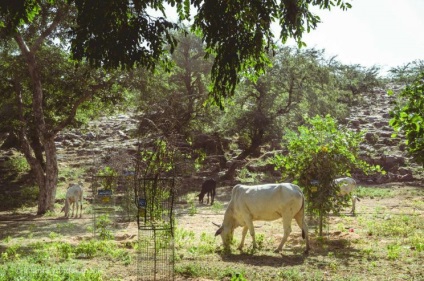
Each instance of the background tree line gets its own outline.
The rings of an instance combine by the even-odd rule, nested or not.
[[[243,166],[248,158],[260,156],[260,147],[277,149],[285,128],[295,128],[304,123],[303,115],[330,114],[342,122],[348,114],[350,106],[360,100],[362,94],[379,85],[378,67],[365,68],[358,65],[344,65],[333,58],[326,58],[323,50],[284,47],[274,43],[269,27],[270,21],[280,18],[283,30],[280,35],[284,42],[290,36],[296,38],[301,46],[301,37],[305,29],[299,17],[309,18],[307,29],[315,27],[320,20],[307,9],[307,1],[300,1],[295,5],[289,1],[282,1],[282,7],[270,6],[263,10],[258,6],[241,7],[237,0],[224,12],[209,8],[201,1],[193,3],[198,9],[193,26],[189,29],[171,23],[162,17],[152,18],[144,12],[149,4],[144,1],[125,2],[103,1],[97,5],[84,5],[84,1],[17,1],[15,6],[4,3],[0,5],[1,31],[0,52],[1,91],[0,110],[3,117],[0,123],[0,134],[18,140],[18,148],[26,157],[39,190],[38,213],[42,214],[54,207],[58,170],[54,138],[65,128],[80,125],[98,115],[130,107],[140,113],[140,124],[154,124],[159,133],[171,135],[195,149],[204,149],[200,135],[209,138],[215,145],[206,154],[217,161],[215,172],[221,172],[222,179],[233,179],[237,170]],[[188,1],[170,1],[178,8],[180,19],[188,19]],[[118,12],[110,15],[101,27],[97,25],[112,8]],[[331,1],[320,1],[320,8],[326,9],[335,4]],[[158,1],[153,8],[164,11],[163,2]],[[337,5],[344,9],[350,6],[338,0]],[[404,77],[393,70],[395,80]],[[226,152],[231,144],[234,149],[231,155]],[[256,25],[259,15],[267,15]],[[143,37],[145,43],[140,43],[138,35]],[[240,21],[241,14],[247,18]],[[210,20],[211,25],[203,25]]]

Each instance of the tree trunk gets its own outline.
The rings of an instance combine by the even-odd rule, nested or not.
[[[56,154],[56,147],[54,142],[54,138],[48,138],[44,143],[46,162],[45,168],[44,179],[42,183],[39,183],[39,188],[40,190],[38,202],[38,209],[37,214],[41,215],[49,211],[54,211],[54,205],[56,196],[58,173],[58,168]]]
[[[20,110],[21,126],[20,135],[21,143],[24,147],[22,149],[27,160],[30,165],[32,170],[35,174],[35,178],[39,189],[38,207],[37,214],[40,215],[44,214],[48,211],[54,211],[54,204],[57,186],[58,170],[56,155],[56,149],[54,141],[55,134],[47,128],[44,116],[43,99],[43,92],[41,80],[35,55],[37,48],[30,50],[20,34],[16,34],[15,39],[26,61],[32,84],[32,107],[35,129],[32,136],[28,136],[26,125],[23,115],[23,105],[21,93],[17,93]],[[40,144],[44,151],[44,158],[40,154]],[[31,138],[37,140],[35,141],[30,141]]]

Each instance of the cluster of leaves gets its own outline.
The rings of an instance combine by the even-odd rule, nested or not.
[[[395,105],[395,106],[390,113],[391,117],[390,124],[396,131],[393,135],[395,138],[399,132],[405,133],[406,141],[409,154],[414,158],[417,163],[424,165],[424,72],[422,72],[415,80],[412,84],[408,85],[399,95],[399,100]]]
[[[380,167],[370,165],[358,157],[359,149],[359,145],[363,140],[363,132],[354,132],[344,127],[338,125],[337,121],[328,115],[324,117],[318,116],[311,118],[306,117],[305,120],[306,125],[299,126],[296,131],[292,130],[288,130],[284,136],[283,141],[288,150],[286,154],[276,155],[273,161],[282,172],[284,178],[288,178],[297,183],[302,187],[307,201],[307,206],[309,213],[320,216],[320,229],[322,229],[322,218],[327,214],[331,212],[339,212],[341,208],[345,205],[347,198],[336,196],[340,189],[338,185],[334,184],[334,179],[342,175],[350,175],[353,169],[360,169],[366,172],[381,172]]]
[[[95,66],[122,67],[130,68],[138,64],[148,68],[154,68],[158,61],[167,62],[167,56],[162,56],[167,45],[173,50],[177,42],[169,31],[180,27],[165,17],[153,17],[148,9],[161,12],[164,16],[166,3],[176,8],[180,21],[190,20],[191,4],[198,13],[194,13],[192,30],[201,34],[209,54],[213,54],[215,59],[212,69],[213,92],[218,103],[225,97],[233,95],[236,86],[240,81],[240,73],[254,69],[256,73],[261,73],[267,64],[266,52],[273,49],[275,45],[271,24],[277,21],[281,27],[280,37],[284,43],[289,37],[293,37],[300,45],[304,45],[301,40],[304,33],[316,28],[321,19],[309,9],[313,6],[329,10],[335,6],[345,10],[352,6],[341,0],[308,1],[310,0],[294,1],[287,0],[276,3],[268,1],[187,1],[179,0],[141,1],[85,0],[83,1],[70,1],[64,2],[72,6],[75,15],[74,22],[70,27],[71,46],[73,57],[81,61],[85,59]],[[3,20],[0,31],[10,35],[18,28],[29,22],[39,14],[42,5],[37,1],[27,0],[15,5],[6,2],[0,5],[0,15]],[[58,5],[63,4],[62,0],[48,1]]]

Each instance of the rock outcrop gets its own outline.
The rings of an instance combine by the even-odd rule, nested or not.
[[[389,113],[393,106],[392,104],[397,95],[389,96],[386,90],[380,89],[376,89],[371,93],[364,95],[360,105],[352,107],[351,114],[347,121],[348,126],[354,130],[364,130],[366,142],[360,147],[361,151],[361,157],[371,164],[379,165],[386,171],[386,175],[366,175],[358,172],[354,174],[354,177],[365,183],[380,183],[398,181],[413,181],[419,179],[420,175],[418,173],[419,169],[418,165],[414,164],[407,155],[405,143],[401,134],[394,138],[392,136],[394,130],[389,125],[390,117]],[[395,92],[401,90],[401,88],[392,88]]]

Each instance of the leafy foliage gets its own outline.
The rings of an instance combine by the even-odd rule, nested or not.
[[[349,175],[353,169],[360,169],[366,172],[375,171],[380,171],[380,167],[370,165],[358,158],[359,146],[363,138],[363,132],[356,133],[338,125],[337,123],[330,115],[323,117],[317,116],[313,118],[305,118],[306,125],[299,126],[297,131],[288,130],[283,138],[283,142],[287,147],[287,154],[275,155],[274,162],[277,167],[282,170],[283,176],[291,179],[298,183],[303,189],[307,202],[307,206],[309,213],[320,216],[320,235],[322,235],[322,228],[323,218],[332,211],[339,212],[346,203],[347,198],[336,195],[340,191],[340,187],[334,183],[334,179],[341,175]]]
[[[259,74],[263,72],[268,63],[266,53],[275,47],[274,36],[271,30],[271,22],[278,22],[281,28],[280,37],[284,43],[289,37],[293,37],[300,45],[305,45],[300,41],[304,33],[316,28],[321,19],[310,10],[311,6],[329,10],[335,6],[345,10],[352,6],[342,0],[328,0],[318,1],[304,0],[298,1],[286,0],[278,2],[268,1],[238,1],[168,0],[154,1],[140,0],[134,1],[94,0],[71,0],[67,2],[75,8],[76,21],[69,33],[72,39],[71,48],[74,58],[80,61],[85,60],[96,66],[133,68],[136,64],[151,69],[155,67],[158,61],[168,64],[168,57],[161,55],[165,53],[165,46],[169,44],[171,53],[176,45],[175,39],[169,31],[180,27],[176,24],[172,23],[166,17],[150,15],[149,9],[160,12],[165,16],[165,5],[168,4],[176,8],[180,21],[190,20],[191,4],[197,12],[194,16],[192,30],[201,34],[209,54],[214,54],[215,60],[212,68],[213,94],[218,104],[222,105],[222,98],[233,95],[236,86],[240,81],[240,75],[247,71]],[[10,34],[38,15],[41,5],[38,1],[19,1],[21,5],[3,4],[0,10],[0,17],[6,21],[0,27],[6,34]],[[56,4],[63,1],[57,0],[49,2]]]
[[[422,72],[415,80],[412,84],[407,86],[399,95],[399,100],[393,109],[390,113],[391,117],[390,124],[397,132],[403,132],[405,135],[409,154],[414,158],[417,163],[424,165],[424,72]],[[396,132],[393,136],[397,136]]]
[[[420,73],[424,72],[424,60],[414,60],[416,61],[409,62],[403,65],[391,68],[389,71],[389,76],[392,82],[396,83],[407,84],[411,84],[416,78]]]

